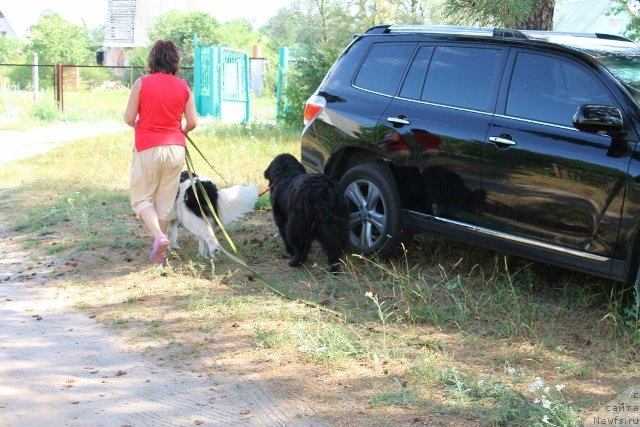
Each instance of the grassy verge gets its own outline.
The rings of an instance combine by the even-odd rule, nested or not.
[[[432,425],[573,425],[640,380],[638,360],[638,315],[622,285],[430,236],[418,236],[405,254],[387,262],[353,255],[346,258],[344,272],[337,276],[326,274],[324,257],[316,250],[304,269],[288,269],[284,251],[263,199],[259,209],[228,230],[244,259],[296,298],[308,300],[339,313],[337,318],[315,308],[283,299],[269,292],[253,275],[224,258],[214,262],[197,257],[197,244],[183,231],[180,251],[173,252],[165,269],[144,262],[150,242],[140,222],[131,214],[127,195],[131,134],[73,142],[41,156],[4,165],[0,169],[0,206],[24,244],[37,258],[56,258],[55,286],[76,300],[76,306],[122,333],[130,343],[162,363],[206,371],[250,372],[273,384],[285,385],[292,397],[307,396],[318,416],[335,421],[335,425],[409,425],[422,422]],[[253,182],[265,186],[262,172],[274,155],[287,151],[299,156],[299,133],[253,123],[245,126],[203,126],[192,137],[217,170],[212,172],[196,155],[196,170],[222,185],[218,173],[231,184]]]

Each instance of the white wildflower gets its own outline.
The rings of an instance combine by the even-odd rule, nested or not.
[[[545,409],[549,409],[550,408],[551,402],[544,398],[542,400],[542,405]]]
[[[561,392],[565,387],[565,385],[563,384],[559,384],[555,386],[556,390],[559,392]]]
[[[548,416],[546,415],[544,415],[542,419],[543,423],[548,424],[549,422]]]
[[[510,366],[507,370],[508,375],[515,375],[516,371],[515,368],[511,367]]]
[[[535,399],[534,399],[533,403],[535,404],[539,404],[540,402],[541,401],[537,398]]]
[[[535,381],[528,389],[529,392],[531,393],[535,393],[543,385],[542,381],[540,377],[536,377]]]
[[[367,292],[364,295],[366,296],[364,297],[373,298],[373,293],[371,292]]]
[[[544,388],[544,392],[545,394],[549,394],[550,389],[548,386]]]

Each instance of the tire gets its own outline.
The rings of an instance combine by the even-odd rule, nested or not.
[[[405,234],[402,230],[402,210],[399,196],[392,173],[387,166],[380,164],[362,164],[354,167],[346,172],[340,180],[338,186],[346,201],[349,214],[349,245],[354,252],[366,255],[374,254],[384,258],[389,258],[396,253]]]

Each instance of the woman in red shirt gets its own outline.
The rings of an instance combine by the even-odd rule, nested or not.
[[[176,76],[180,59],[177,49],[173,42],[166,40],[157,40],[151,50],[148,59],[148,66],[150,73],[136,80],[132,87],[123,120],[135,129],[135,144],[130,172],[131,178],[130,192],[132,209],[143,221],[155,239],[148,259],[155,263],[163,263],[169,244],[166,233],[168,223],[179,185],[179,178],[184,164],[185,154],[185,135],[197,126],[197,115],[193,96],[186,82]]]

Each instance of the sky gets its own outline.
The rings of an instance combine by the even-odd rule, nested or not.
[[[59,13],[64,19],[75,24],[85,26],[90,30],[99,26],[106,20],[108,5],[108,0],[0,0],[0,10],[18,36],[24,37],[28,28],[36,23],[42,13],[46,10],[52,10]],[[213,16],[221,22],[225,22],[231,19],[244,17],[258,26],[263,24],[281,8],[290,4],[292,0],[190,0],[196,5]]]

